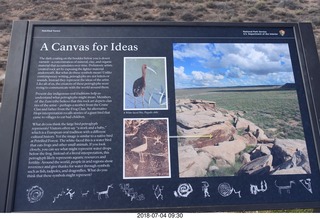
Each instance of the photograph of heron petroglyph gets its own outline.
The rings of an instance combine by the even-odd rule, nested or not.
[[[166,57],[124,57],[124,110],[137,110],[141,109],[146,110],[152,110],[157,109],[159,110],[168,108],[167,99],[167,86]]]
[[[12,24],[12,20],[33,20],[66,21],[74,21],[129,22],[164,22],[168,21],[191,22],[294,22],[312,22],[318,50],[320,52],[320,5],[319,0],[245,0],[241,1],[227,0],[138,0],[140,1],[132,0],[0,0],[0,93],[2,93],[2,88],[4,81],[6,69]]]
[[[170,167],[170,152],[168,136],[168,119],[159,119],[156,118],[152,119],[124,119],[124,151],[123,149],[124,156],[124,178],[167,178],[171,176]]]
[[[307,146],[305,140],[290,53],[288,44],[282,43],[175,43],[173,47],[176,97],[177,132],[180,137],[178,142],[179,164],[179,177],[229,176],[270,175],[311,174]]]

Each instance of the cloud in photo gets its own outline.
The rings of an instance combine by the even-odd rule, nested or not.
[[[294,79],[289,49],[287,44],[273,43],[249,43],[245,44],[225,43],[177,43],[173,45],[174,65],[176,88],[201,87],[216,87],[239,86],[274,85],[282,85],[286,83],[294,83]]]

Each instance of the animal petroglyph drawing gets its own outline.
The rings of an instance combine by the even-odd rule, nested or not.
[[[90,191],[88,189],[86,192],[82,192],[81,190],[81,197],[87,197]]]
[[[275,182],[275,185],[278,189],[279,194],[282,194],[282,190],[285,190],[289,195],[291,190],[293,184],[295,184],[295,181],[291,181],[290,180],[289,185],[285,185],[281,186],[277,185],[277,179]]]
[[[208,187],[209,189],[209,183],[206,181],[202,181],[203,185],[202,186],[202,191],[204,192],[204,196],[205,198],[210,197],[209,191]]]
[[[112,188],[113,188],[113,184],[109,185],[108,185],[106,190],[98,192],[97,191],[98,196],[98,200],[101,200],[101,196],[104,195],[106,200],[108,197],[109,199],[109,189]]]
[[[154,189],[154,185],[152,187],[153,191],[154,190],[154,194],[157,200],[161,199],[162,201],[163,199],[162,191],[164,190],[164,186],[161,186],[161,188],[158,184]]]
[[[306,180],[302,179],[298,181],[304,186],[305,190],[306,189],[312,194],[313,193],[311,183],[311,179],[309,178],[305,179]]]
[[[265,180],[263,182],[262,180],[260,184],[260,188],[259,189],[258,185],[254,185],[250,184],[250,190],[251,194],[256,195],[260,192],[264,192],[267,191],[268,187],[267,189],[267,184]]]
[[[237,191],[232,187],[231,187],[229,183],[221,183],[218,187],[218,191],[221,196],[225,197],[229,196],[233,193],[237,194],[240,199],[241,197],[241,191]]]
[[[179,197],[178,198],[182,197],[186,198],[187,197],[193,192],[193,188],[192,188],[191,184],[187,183],[182,183],[184,184],[180,184],[177,190],[175,191],[174,192],[175,197]]]

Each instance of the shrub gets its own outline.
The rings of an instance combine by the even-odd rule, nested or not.
[[[281,0],[278,4],[278,6],[283,8],[287,8],[291,10],[293,10],[300,9],[301,7],[297,1],[298,0]]]
[[[187,21],[192,21],[196,19],[196,17],[192,14],[189,12],[185,12],[187,13],[184,13],[181,17],[182,20]]]
[[[84,9],[80,8],[75,8],[70,12],[72,13],[70,13],[73,18],[77,18],[82,17],[88,14]]]
[[[255,8],[261,11],[269,11],[270,10],[266,3],[264,2],[258,1],[260,2],[257,2],[254,6]]]
[[[253,7],[249,8],[246,12],[246,15],[250,17],[253,17],[259,13],[257,9]]]
[[[131,17],[131,15],[129,14],[124,13],[120,12],[114,12],[110,14],[115,17],[116,20],[121,20],[130,19]]]

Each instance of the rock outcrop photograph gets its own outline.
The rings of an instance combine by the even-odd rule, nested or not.
[[[309,162],[307,149],[305,141],[300,139],[283,139],[268,137],[263,130],[252,122],[244,118],[237,112],[226,110],[218,107],[215,102],[201,100],[181,99],[176,99],[177,121],[177,132],[180,137],[178,142],[179,164],[179,173],[180,177],[228,176],[263,175],[307,174],[311,173]]]

